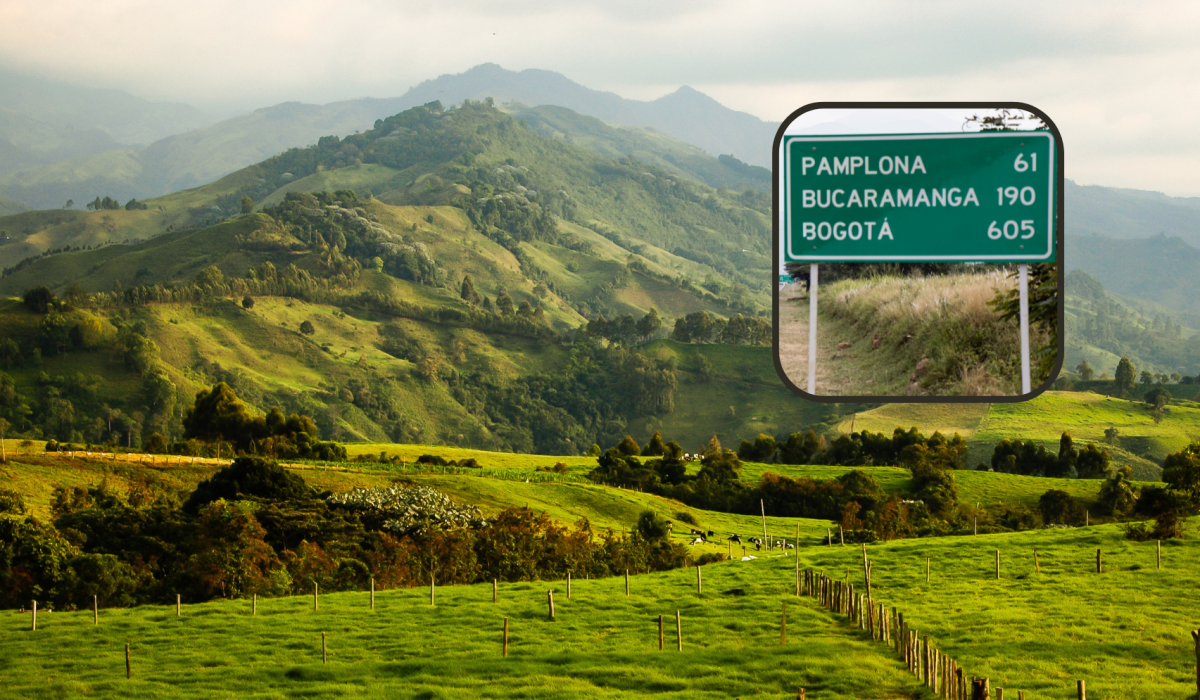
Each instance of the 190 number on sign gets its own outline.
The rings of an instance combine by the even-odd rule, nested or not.
[[[1018,238],[1027,239],[1031,238],[1035,235],[1034,220],[1022,220],[1019,222],[1012,220],[1008,220],[1003,223],[1002,228],[997,226],[998,221],[992,221],[988,229],[988,235],[989,239],[996,240],[1003,238],[1011,240]],[[1027,232],[1022,235],[1022,232]]]

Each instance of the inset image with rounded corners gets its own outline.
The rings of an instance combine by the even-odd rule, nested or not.
[[[816,103],[796,111],[783,122],[776,136],[774,154],[774,251],[778,282],[774,299],[775,367],[791,391],[814,401],[925,402],[1010,402],[1031,399],[1047,389],[1060,372],[1064,350],[1062,329],[1063,147],[1059,131],[1045,114],[1030,105],[1015,103]]]

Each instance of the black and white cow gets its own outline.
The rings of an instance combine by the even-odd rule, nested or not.
[[[738,534],[734,533],[729,535],[728,540],[731,544],[732,543],[742,544],[742,540]]]

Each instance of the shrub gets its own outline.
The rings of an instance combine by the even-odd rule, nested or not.
[[[693,526],[697,526],[697,520],[692,514],[688,512],[681,511],[674,514],[675,519],[679,521]]]
[[[209,479],[200,483],[184,505],[184,509],[192,513],[198,512],[202,506],[220,499],[235,500],[248,496],[268,500],[302,500],[312,498],[313,492],[299,475],[290,472],[272,460],[253,456],[236,458],[230,466],[219,471]]]

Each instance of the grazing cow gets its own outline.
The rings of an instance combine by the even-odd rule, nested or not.
[[[786,545],[787,549],[794,549],[795,547],[795,545],[790,543]]]
[[[705,539],[701,537],[697,537],[690,542],[690,545],[694,546],[699,545],[705,543]]]
[[[690,534],[699,536],[703,536],[705,532],[691,528],[690,530]]]
[[[755,544],[756,551],[761,551],[761,541],[756,539]]]
[[[706,538],[710,538],[714,536],[716,532],[712,531],[707,531],[705,534]]]
[[[737,533],[729,535],[728,540],[731,543],[735,543],[742,544],[742,540]]]

